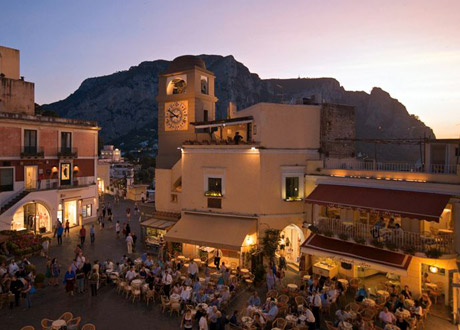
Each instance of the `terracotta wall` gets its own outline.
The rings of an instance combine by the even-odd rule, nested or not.
[[[84,132],[82,131],[75,131],[73,134],[73,147],[78,148],[78,157],[91,157],[97,155],[97,134],[91,131]]]
[[[0,127],[0,156],[5,157],[14,157],[19,156],[21,148],[21,128],[11,127]]]
[[[95,160],[93,159],[76,159],[73,164],[74,166],[78,166],[79,170],[78,173],[74,174],[75,177],[82,177],[93,176],[95,175],[94,170]]]
[[[53,156],[57,155],[58,147],[58,137],[59,135],[56,129],[48,128],[43,129],[39,130],[39,147],[43,147],[44,148],[45,156]]]

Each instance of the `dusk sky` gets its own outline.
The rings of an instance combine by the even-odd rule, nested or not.
[[[263,78],[335,77],[346,90],[362,90],[368,92],[375,86],[381,87],[405,105],[410,113],[418,115],[426,124],[433,128],[437,137],[460,137],[460,0],[375,1],[371,0],[353,1],[338,0],[300,1],[239,0],[225,1],[117,1],[113,0],[45,1],[3,1],[1,5],[0,45],[21,49],[21,74],[36,84],[36,102],[41,104],[63,99],[76,90],[85,78],[108,74],[126,69],[147,60],[165,59],[170,60],[182,54],[210,54],[231,55]]]

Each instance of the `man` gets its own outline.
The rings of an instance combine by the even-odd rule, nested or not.
[[[127,271],[126,275],[126,279],[130,282],[137,277],[137,274],[134,267],[132,267]]]
[[[90,238],[91,244],[94,244],[95,240],[95,233],[94,224],[92,224],[90,228]]]
[[[315,291],[313,297],[312,302],[313,306],[312,311],[315,318],[315,327],[316,329],[320,329],[320,312],[322,305],[320,293],[317,291]]]
[[[214,252],[214,263],[216,267],[216,269],[219,269],[220,261],[221,258],[223,254],[221,250],[219,249],[215,249]]]
[[[79,233],[80,235],[80,239],[82,247],[84,243],[86,238],[86,230],[84,226],[85,225],[82,225]]]
[[[235,133],[234,140],[235,144],[238,145],[239,143],[243,138],[238,131]]]
[[[13,275],[12,278],[10,286],[10,291],[14,294],[15,298],[15,306],[19,306],[20,296],[22,289],[24,285],[22,281],[17,278],[17,277]],[[9,306],[12,307],[12,305]]]
[[[407,299],[413,299],[412,296],[412,292],[410,291],[408,286],[406,284],[404,287],[404,290],[401,291],[401,294]]]
[[[172,277],[167,270],[166,270],[163,276],[162,280],[163,286],[164,284],[163,290],[166,296],[169,297],[169,295],[170,287],[173,281]]]
[[[61,223],[59,221],[58,226],[58,227],[56,231],[57,237],[57,239],[58,245],[62,245],[62,236],[64,232],[64,229]]]
[[[19,271],[19,267],[16,263],[14,259],[12,259],[8,267],[8,272],[10,276],[17,274],[15,273]]]
[[[248,300],[248,305],[252,307],[259,307],[261,305],[261,301],[259,296],[258,295],[257,291],[254,291],[253,293]]]
[[[394,314],[389,311],[388,307],[385,306],[381,312],[379,314],[379,318],[382,322],[385,325],[394,323],[396,320]]]
[[[198,267],[197,263],[193,260],[189,263],[188,272],[189,276],[194,280],[196,279],[196,276],[199,270]]]
[[[131,232],[126,238],[127,249],[127,253],[130,254],[132,254],[133,246],[134,242]]]
[[[116,232],[116,236],[117,240],[119,238],[120,230],[120,224],[118,220],[117,221],[115,227]]]
[[[315,318],[312,312],[309,308],[306,308],[305,311],[306,321],[308,328],[308,330],[315,330],[316,325]]]
[[[69,235],[70,237],[70,224],[69,220],[66,220],[65,224],[64,235],[64,237],[66,233],[68,237]]]

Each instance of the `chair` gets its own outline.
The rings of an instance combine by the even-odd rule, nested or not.
[[[374,318],[376,314],[376,311],[374,309],[368,308],[366,308],[362,310],[360,314],[361,314],[363,320],[366,321],[372,321]]]
[[[288,296],[284,294],[278,297],[278,302],[282,304],[286,304],[288,303],[290,299],[289,296]]]
[[[70,330],[78,329],[78,327],[81,321],[81,317],[77,317],[72,319],[68,322],[67,323],[67,329]]]
[[[167,310],[171,308],[171,303],[166,297],[162,296],[161,297],[162,311],[163,313]]]
[[[0,294],[0,308],[2,308],[4,306],[8,307],[6,306],[10,305],[8,303],[8,293],[2,293],[4,294]]]
[[[73,314],[70,312],[66,312],[62,314],[58,319],[62,319],[63,320],[67,323],[74,318]]]
[[[269,290],[266,295],[267,298],[277,298],[278,294],[278,291],[276,290]]]
[[[141,298],[141,290],[139,289],[132,289],[132,293],[131,295],[132,299],[132,303],[134,303],[135,299],[139,299],[140,302]]]
[[[327,319],[325,322],[328,330],[336,330],[339,328],[334,327],[334,325],[331,321],[327,321]]]
[[[125,298],[128,299],[131,293],[131,286],[127,285],[124,288],[124,290]]]
[[[149,303],[149,301],[151,300],[153,304],[154,302],[154,290],[147,290],[144,298],[148,307]]]
[[[300,296],[297,296],[293,299],[295,299],[296,305],[296,306],[303,305],[307,305],[307,302],[304,297]]]
[[[81,328],[81,330],[96,330],[96,326],[94,324],[88,323],[84,325]]]
[[[278,329],[284,330],[287,324],[287,321],[285,319],[281,318],[276,318],[273,323],[272,328],[280,328]]]
[[[22,330],[35,330],[35,327],[28,325],[29,326],[25,326],[20,329]]]
[[[41,324],[42,330],[47,330],[51,328],[53,321],[53,320],[45,318],[41,320]]]
[[[125,281],[119,281],[117,285],[117,291],[119,294],[123,292],[124,292],[124,288],[127,286],[127,282]]]
[[[356,313],[358,313],[359,312],[361,308],[357,303],[353,302],[349,303],[345,308],[345,310],[352,311]]]
[[[174,302],[170,304],[170,315],[174,314],[173,313],[173,312],[177,312],[177,315],[180,316],[181,308],[181,304],[178,302]]]

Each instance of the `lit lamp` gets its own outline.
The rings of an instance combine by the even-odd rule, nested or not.
[[[430,272],[435,274],[439,271],[438,267],[434,266],[430,266],[429,269]]]
[[[76,164],[73,169],[74,174],[75,173],[78,173],[79,172],[79,168]]]
[[[52,166],[51,173],[53,176],[56,176],[58,172],[58,169],[55,165],[53,168]]]
[[[247,235],[246,238],[246,245],[250,246],[251,245],[255,244],[254,243],[253,239],[251,235]]]

